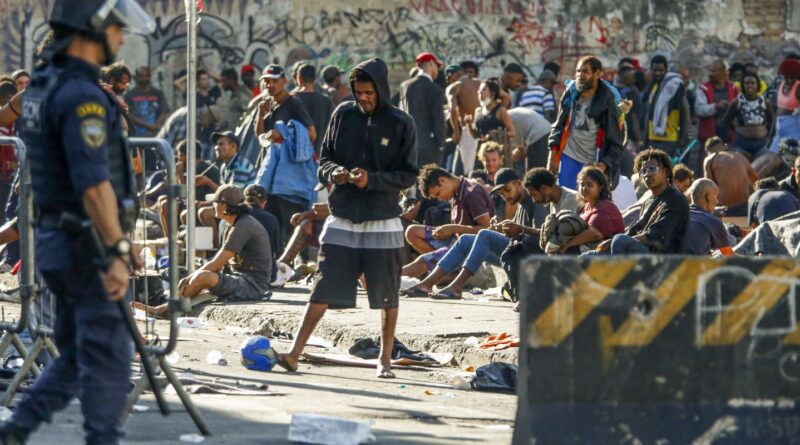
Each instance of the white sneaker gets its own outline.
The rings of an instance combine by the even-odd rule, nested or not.
[[[277,264],[277,272],[275,276],[270,284],[271,287],[280,287],[282,286],[295,275],[295,271],[288,265],[279,261]]]

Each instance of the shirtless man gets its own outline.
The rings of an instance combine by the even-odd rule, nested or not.
[[[708,154],[704,161],[704,168],[705,176],[715,182],[719,189],[719,205],[727,207],[726,216],[746,216],[748,199],[753,189],[753,186],[758,179],[758,175],[745,156],[740,153],[728,150],[728,146],[717,136],[708,139],[705,149]]]
[[[464,120],[468,116],[474,120],[476,110],[480,105],[478,91],[481,84],[480,79],[468,77],[463,70],[451,72],[447,78],[448,84],[446,95],[450,112],[450,121],[453,131],[452,139],[458,146],[459,159],[475,159],[479,142],[471,134]]]

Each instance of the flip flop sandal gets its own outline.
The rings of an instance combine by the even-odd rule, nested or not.
[[[428,295],[431,299],[442,300],[462,300],[463,297],[454,293],[450,289],[446,289],[436,292],[432,292]]]
[[[291,367],[286,359],[285,355],[281,354],[280,353],[277,357],[277,364],[288,372],[297,372],[298,367]]]
[[[399,290],[401,294],[409,298],[424,298],[429,296],[429,292],[421,289],[417,286],[413,286],[406,289]]]

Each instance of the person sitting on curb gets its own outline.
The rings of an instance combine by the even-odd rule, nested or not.
[[[715,250],[719,250],[724,256],[733,256],[731,239],[723,223],[714,213],[718,201],[719,189],[714,182],[706,178],[700,178],[693,183],[688,192],[691,201],[689,225],[685,253],[692,255],[709,255]]]
[[[756,184],[756,190],[750,197],[748,201],[748,223],[750,227],[754,228],[763,223],[771,221],[793,212],[800,210],[800,202],[792,193],[780,189],[778,181],[773,177],[769,177],[759,180]]]
[[[519,238],[532,230],[535,209],[534,202],[524,187],[521,179],[513,169],[504,168],[497,171],[492,192],[501,194],[504,201],[517,207],[513,220],[494,221],[490,228],[481,230],[476,235],[468,234],[462,235],[439,262],[430,275],[417,285],[401,290],[401,293],[410,297],[429,296],[435,299],[461,299],[463,289],[467,282],[478,270],[485,261],[500,266],[500,255],[512,239]],[[460,266],[461,270],[449,286],[437,292],[432,292],[434,286],[457,271]]]
[[[330,215],[330,209],[327,203],[313,203],[311,210],[292,215],[290,222],[294,227],[293,234],[282,254],[278,259],[278,268],[288,277],[286,281],[296,281],[314,272],[311,267],[304,267],[294,270],[293,265],[297,256],[308,247],[320,248],[320,236],[322,232],[326,218]]]
[[[651,253],[678,254],[683,252],[686,240],[686,234],[689,221],[689,205],[685,197],[673,185],[672,161],[664,151],[655,149],[648,149],[639,153],[635,164],[642,166],[640,174],[652,195],[644,204],[639,219],[627,229],[626,234],[619,234],[599,245],[596,251],[587,253],[592,254],[608,252],[612,254],[647,254]]]
[[[214,206],[216,217],[227,223],[222,247],[210,261],[189,276],[182,279],[179,284],[179,293],[182,298],[193,298],[194,304],[197,296],[206,301],[209,295],[200,295],[205,291],[224,301],[262,300],[268,294],[272,268],[272,257],[269,236],[259,221],[249,214],[251,209],[241,189],[233,185],[227,184],[219,187],[215,193]],[[168,313],[167,304],[150,308],[135,303],[135,306],[157,316],[162,316]]]
[[[435,164],[428,164],[421,169],[418,179],[418,188],[423,197],[435,199],[439,201],[451,200],[451,224],[435,227],[416,225],[409,226],[405,232],[408,243],[421,254],[415,261],[403,267],[402,276],[417,277],[431,271],[459,236],[466,234],[477,234],[480,230],[488,228],[495,211],[489,191],[479,183],[453,175]]]
[[[607,177],[598,167],[587,165],[579,173],[577,179],[579,187],[579,201],[582,205],[579,214],[582,219],[588,223],[589,227],[564,243],[559,249],[559,253],[563,254],[577,247],[594,244],[603,240],[609,239],[625,230],[621,213],[612,200],[610,185]]]

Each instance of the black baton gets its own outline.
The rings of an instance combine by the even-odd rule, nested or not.
[[[165,416],[170,415],[170,410],[157,383],[154,370],[151,362],[149,358],[149,354],[140,336],[140,333],[133,317],[127,307],[126,301],[123,299],[116,302],[125,319],[127,328],[133,339],[136,350],[139,354],[146,378],[149,382],[160,411]]]

